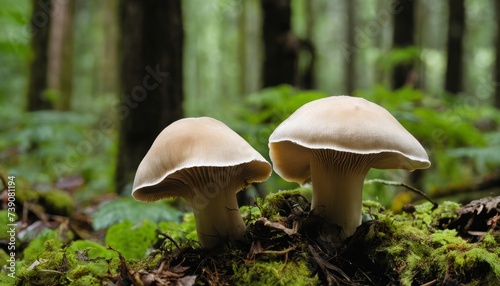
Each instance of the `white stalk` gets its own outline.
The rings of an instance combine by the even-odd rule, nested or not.
[[[204,170],[198,169],[199,173],[189,179],[192,186],[197,186],[192,189],[190,197],[185,197],[191,205],[193,209],[198,237],[202,246],[208,248],[212,248],[224,242],[235,242],[243,239],[246,231],[246,226],[242,218],[237,201],[236,193],[245,187],[243,180],[241,182],[234,176],[235,170],[218,168],[209,168]],[[189,181],[186,176],[185,180]]]
[[[329,151],[329,156],[313,156],[310,166],[313,189],[313,195],[311,207],[314,211],[314,213],[325,219],[327,222],[341,226],[343,231],[342,239],[353,234],[356,228],[361,224],[362,206],[362,192],[364,180],[369,169],[367,162],[364,160],[357,160],[363,155],[353,154],[358,158],[351,158],[352,154],[336,152],[335,157]]]
[[[246,227],[239,210],[236,197],[234,193],[226,194],[225,191],[221,191],[218,197],[212,198],[207,198],[204,204],[197,207],[195,202],[193,205],[194,214],[197,232],[201,246],[208,248],[212,248],[223,242],[232,242],[242,240],[246,231]]]

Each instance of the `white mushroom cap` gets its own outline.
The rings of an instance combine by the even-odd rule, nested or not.
[[[198,236],[203,247],[213,247],[225,240],[242,240],[246,228],[240,214],[235,194],[253,182],[262,182],[270,176],[272,169],[270,164],[240,136],[220,121],[206,117],[181,119],[168,126],[160,133],[139,165],[134,181],[132,195],[136,200],[148,202],[170,197],[182,197],[188,201],[193,208]]]
[[[190,173],[194,176],[202,167],[208,170],[214,167],[229,168],[238,167],[237,171],[232,171],[230,175],[238,175],[238,179],[243,183],[261,182],[266,180],[272,171],[270,164],[240,136],[223,123],[212,118],[202,117],[198,118],[185,118],[177,121],[166,127],[158,136],[141,162],[137,170],[134,181],[132,194],[135,199],[141,201],[153,201],[168,197],[189,196],[178,184],[178,178],[174,174],[179,173]]]
[[[339,224],[343,229],[345,236],[350,236],[361,222],[362,189],[365,176],[370,168],[414,170],[428,168],[430,164],[426,151],[416,139],[385,109],[378,105],[361,98],[345,96],[333,96],[310,102],[302,106],[276,128],[269,138],[270,155],[274,170],[284,179],[302,184],[312,180],[313,188],[313,197],[311,206],[313,211],[331,223]]]
[[[284,179],[302,184],[310,180],[309,161],[309,149],[324,149],[363,155],[374,154],[384,155],[373,161],[371,167],[381,169],[405,169],[410,171],[428,168],[430,164],[427,153],[421,145],[387,110],[376,104],[361,98],[346,96],[332,96],[310,102],[302,106],[276,128],[269,138],[270,155],[274,170]]]

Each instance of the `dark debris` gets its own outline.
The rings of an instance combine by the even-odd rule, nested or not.
[[[490,197],[472,201],[468,204],[461,206],[458,212],[458,217],[448,225],[448,228],[457,230],[462,237],[475,241],[490,231],[496,232],[500,232],[500,196],[491,198]]]

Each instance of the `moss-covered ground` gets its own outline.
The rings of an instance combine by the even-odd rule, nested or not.
[[[248,227],[245,241],[211,250],[202,249],[197,242],[192,214],[185,214],[181,224],[166,222],[157,224],[149,221],[134,223],[127,221],[115,224],[107,229],[101,240],[94,241],[74,231],[72,220],[61,219],[61,223],[46,227],[27,243],[17,246],[23,250],[18,253],[15,279],[7,276],[8,270],[4,266],[0,276],[0,285],[500,285],[500,198],[487,198],[462,206],[452,202],[442,202],[436,208],[430,203],[405,206],[404,211],[398,214],[387,211],[377,202],[365,201],[363,209],[363,222],[354,235],[342,242],[338,241],[339,229],[322,221],[310,212],[310,206],[301,189],[278,192],[258,201],[254,207],[242,207],[241,211]],[[0,250],[0,264],[6,265],[8,257],[5,250]],[[53,205],[63,214],[70,210]]]

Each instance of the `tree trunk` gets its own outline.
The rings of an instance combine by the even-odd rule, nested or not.
[[[304,70],[300,80],[300,87],[303,89],[316,89],[315,67],[316,69],[316,48],[314,44],[313,35],[313,31],[315,26],[315,22],[313,4],[311,1],[305,1],[306,19],[306,26],[305,39],[300,41],[300,49],[302,53],[307,53],[309,60],[309,62],[307,66]]]
[[[118,68],[118,47],[117,43],[118,33],[118,0],[107,0],[100,2],[100,8],[102,12],[102,16],[101,20],[103,25],[104,43],[101,52],[101,60],[99,64],[99,71],[96,76],[97,86],[97,94],[108,94],[116,92],[118,85],[118,74],[115,72]]]
[[[121,0],[121,47],[122,51],[120,80],[121,90],[121,105],[119,109],[119,117],[122,121],[119,138],[119,151],[115,181],[118,192],[130,192],[130,189],[124,189],[127,184],[132,182],[137,167],[158,134],[169,124],[183,116],[182,103],[183,97],[182,74],[182,58],[183,36],[181,5],[181,0],[160,1],[150,0]]]
[[[247,12],[248,8],[247,1],[243,1],[241,5],[242,5],[242,9],[238,20],[238,50],[240,83],[240,94],[245,95],[250,93],[249,90],[248,75],[247,75],[249,63],[248,58],[249,52],[248,54],[247,36],[247,23],[248,19]]]
[[[355,47],[355,36],[356,14],[355,15],[356,8],[356,0],[346,0],[347,14],[347,23],[346,40],[348,47]],[[346,94],[352,95],[355,88],[356,82],[356,72],[355,68],[356,58],[356,51],[347,54],[346,61],[346,74],[345,72],[346,80],[345,78],[346,86]]]
[[[52,17],[50,28],[50,35],[48,53],[49,51],[48,64],[48,87],[51,92],[57,94],[55,104],[59,110],[71,110],[71,104],[72,81],[73,71],[73,35],[74,1],[60,2],[56,0],[53,4]]]
[[[393,48],[404,48],[414,45],[414,1],[410,0],[396,0],[395,5],[393,43]],[[392,84],[394,89],[400,88],[407,84],[407,83],[410,78],[413,66],[413,63],[398,63],[393,70],[393,80]]]
[[[45,95],[45,92],[48,86],[48,81],[47,77],[48,71],[48,52],[49,34],[51,19],[51,0],[32,0],[33,6],[33,12],[30,24],[32,32],[31,45],[33,53],[33,58],[30,67],[30,73],[28,93],[27,108],[28,111],[34,111],[54,108],[52,104]]]
[[[463,90],[462,80],[463,68],[462,60],[463,50],[463,39],[465,28],[465,5],[464,0],[449,0],[449,13],[447,43],[447,61],[445,83],[445,90],[451,93],[456,94]]]
[[[496,12],[496,24],[497,28],[496,35],[496,45],[495,47],[496,51],[495,74],[495,90],[493,104],[496,108],[500,109],[500,2],[498,1],[494,1],[495,8]]]
[[[298,40],[292,35],[291,26],[291,0],[262,0],[261,4],[263,12],[263,31],[264,53],[263,80],[264,87],[274,86],[285,83],[293,85],[296,83],[297,67],[297,60]]]
[[[409,0],[396,0],[394,5],[393,42],[393,48],[404,48],[414,46],[415,44],[414,36],[415,32],[415,1]],[[413,70],[413,62],[408,62],[399,63],[393,68],[392,81],[392,89],[398,89],[407,85],[416,86]],[[421,183],[422,173],[419,169],[409,174],[410,184],[417,188],[421,188]]]

